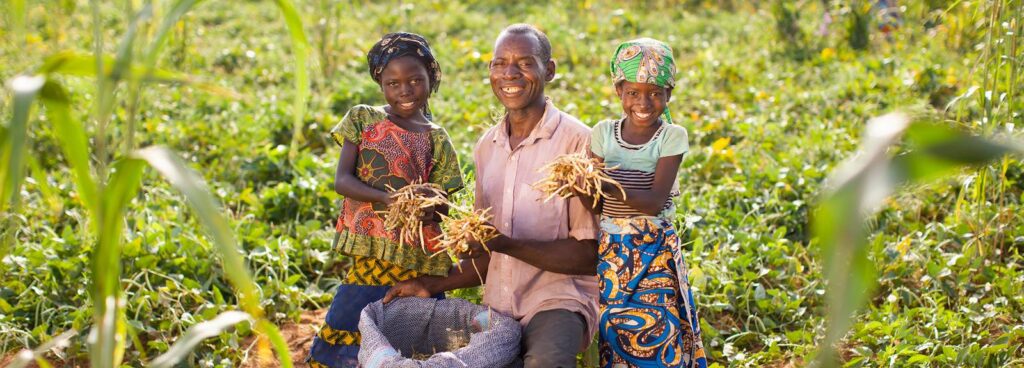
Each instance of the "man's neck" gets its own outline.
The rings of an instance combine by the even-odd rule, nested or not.
[[[528,137],[536,126],[540,124],[540,122],[544,115],[546,108],[546,100],[541,100],[540,103],[536,103],[520,110],[509,110],[506,117],[508,125],[508,133],[510,138],[520,141]]]

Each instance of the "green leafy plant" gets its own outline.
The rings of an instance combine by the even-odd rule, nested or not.
[[[150,18],[151,4],[147,4],[132,20],[115,56],[102,55],[101,37],[96,38],[96,51],[92,58],[65,52],[48,59],[34,76],[18,76],[9,83],[15,97],[16,112],[0,132],[0,152],[4,158],[1,210],[16,209],[23,176],[29,114],[37,95],[45,107],[47,120],[53,123],[64,154],[73,170],[79,197],[90,215],[92,232],[96,242],[91,258],[92,280],[90,290],[93,303],[93,322],[90,332],[90,364],[97,367],[117,367],[122,363],[127,332],[121,286],[121,251],[125,211],[139,189],[145,165],[152,166],[185,196],[211,237],[225,265],[224,271],[239,295],[240,305],[246,312],[227,312],[209,323],[194,326],[179,343],[153,362],[158,366],[170,366],[185,357],[198,338],[205,337],[250,318],[254,320],[256,330],[268,339],[277,352],[283,365],[290,368],[291,361],[287,347],[275,325],[265,320],[257,289],[244,263],[231,230],[217,203],[199,177],[172,151],[161,147],[151,147],[131,152],[108,167],[107,160],[112,155],[107,144],[108,121],[115,104],[115,89],[124,81],[130,92],[130,114],[134,114],[142,84],[155,81],[189,82],[191,78],[155,68],[157,57],[166,39],[167,31],[197,2],[184,0],[175,3],[159,28],[145,55],[145,65],[137,65],[133,61],[138,25]],[[97,80],[96,150],[90,151],[85,128],[73,117],[71,98],[57,79],[58,75],[90,76]],[[305,73],[305,42],[297,12],[289,1],[277,1],[293,33],[299,55],[296,113],[300,121],[307,87]],[[134,117],[128,119],[126,146],[130,151],[133,147]],[[95,29],[100,23],[98,2],[92,2]],[[5,231],[1,258],[5,255],[12,235]],[[88,158],[98,156],[98,165],[94,167]],[[15,366],[26,364],[28,360],[21,360]]]

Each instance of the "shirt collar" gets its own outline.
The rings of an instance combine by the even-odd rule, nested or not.
[[[520,145],[527,145],[532,144],[541,139],[550,139],[560,123],[561,119],[561,111],[554,106],[549,97],[545,97],[545,110],[539,122],[534,128],[526,139]],[[492,143],[506,143],[509,141],[507,113],[502,119],[497,132],[492,139]]]

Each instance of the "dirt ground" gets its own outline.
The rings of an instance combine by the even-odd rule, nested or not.
[[[298,323],[288,322],[278,326],[289,347],[290,353],[294,367],[305,367],[304,361],[311,346],[313,337],[316,331],[323,322],[326,315],[327,310],[305,311],[300,316]],[[275,357],[272,361],[264,363],[258,362],[255,356],[255,345],[252,337],[243,342],[242,347],[253,346],[253,351],[249,356],[253,357],[243,362],[240,368],[260,368],[279,367],[280,363]],[[50,359],[49,362],[55,367],[80,368],[88,368],[88,362],[72,361],[66,362]],[[0,358],[0,367],[5,367],[11,363],[19,351],[13,351]],[[33,361],[27,366],[33,368],[39,367]]]
[[[285,340],[288,344],[292,362],[294,367],[305,367],[304,361],[310,349],[314,335],[326,316],[328,310],[324,309],[315,311],[306,311],[301,314],[299,322],[295,323],[289,322],[278,326]],[[247,360],[242,363],[241,368],[254,368],[279,367],[280,363],[275,357],[273,361],[264,363],[257,361],[252,353],[253,358]],[[241,346],[247,346],[252,345],[252,337],[244,342]]]

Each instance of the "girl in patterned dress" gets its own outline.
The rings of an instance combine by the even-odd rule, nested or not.
[[[368,304],[381,299],[393,283],[422,275],[446,276],[452,262],[446,257],[429,257],[437,248],[433,238],[441,233],[437,221],[425,221],[423,231],[425,251],[420,245],[400,242],[398,230],[386,231],[381,213],[392,202],[391,191],[415,182],[439,184],[449,196],[464,186],[456,154],[446,131],[431,121],[427,100],[438,88],[441,72],[428,44],[421,36],[409,33],[392,33],[386,35],[372,47],[367,56],[371,77],[380,85],[387,106],[358,105],[352,108],[331,132],[332,137],[342,147],[335,179],[335,191],[345,197],[337,224],[336,248],[354,261],[347,275],[338,288],[323,325],[315,338],[307,361],[313,367],[357,367],[360,338],[358,323],[361,310]],[[433,212],[428,217],[436,220]]]
[[[674,84],[675,67],[671,49],[660,41],[643,38],[621,44],[611,62],[611,70],[615,83],[615,89],[622,102],[623,118],[599,122],[592,130],[591,143],[592,156],[615,168],[608,173],[625,188],[625,199],[615,188],[606,188],[613,195],[600,203],[601,226],[598,273],[600,290],[599,353],[601,367],[706,367],[707,363],[701,339],[699,321],[687,278],[687,269],[673,222],[676,211],[671,197],[678,195],[677,173],[684,154],[688,151],[687,132],[683,127],[673,124],[667,106]],[[593,199],[584,197],[585,202],[593,203]]]

